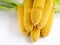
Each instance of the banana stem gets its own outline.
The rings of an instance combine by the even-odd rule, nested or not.
[[[9,8],[5,6],[0,5],[0,10],[15,10],[16,8],[17,7]]]
[[[54,1],[55,3],[55,11],[56,13],[60,13],[60,0],[56,0]]]

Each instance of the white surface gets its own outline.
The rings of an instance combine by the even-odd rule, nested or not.
[[[28,40],[30,39],[28,39],[24,36],[21,35],[19,31],[18,24],[18,22],[17,13],[11,12],[6,12],[0,11],[0,45],[60,45],[60,14],[57,14],[55,15],[52,27],[50,34],[50,35],[45,38],[42,38],[38,40],[38,41],[33,43]]]

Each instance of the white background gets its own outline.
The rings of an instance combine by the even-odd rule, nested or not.
[[[0,11],[0,45],[60,45],[60,14],[58,13],[54,15],[54,18],[52,28],[50,33],[49,36],[45,37],[46,38],[41,38],[36,42],[32,42],[27,38],[24,36],[20,34],[19,30],[18,21],[18,17],[16,16],[18,16],[16,11],[10,11],[12,12],[4,11]]]

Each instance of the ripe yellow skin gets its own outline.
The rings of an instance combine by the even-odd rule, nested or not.
[[[24,6],[18,5],[17,7],[18,15],[18,19],[20,31],[22,34],[27,35],[29,34],[29,32],[25,30],[24,26],[24,22],[23,19],[24,21],[23,15],[24,17]]]
[[[42,8],[43,10],[46,0],[34,0],[33,7],[34,8]]]
[[[38,25],[38,27],[42,29],[46,24],[50,15],[51,9],[52,11],[53,4],[53,0],[46,0],[46,1],[43,11],[41,19]]]
[[[44,9],[45,0],[34,0],[33,5],[31,12],[31,20],[34,26],[35,25],[36,25],[40,22],[42,15],[43,7]]]
[[[31,10],[33,1],[31,0],[24,0],[24,25],[25,29],[29,32],[33,29],[33,24],[31,22],[31,17],[30,19],[31,15],[30,12]]]
[[[34,29],[30,32],[30,37],[32,41],[37,41],[39,39],[40,35],[40,29],[36,28],[32,28]]]
[[[52,23],[53,18],[54,14],[54,9],[51,8],[54,7],[53,4],[53,0],[40,0],[42,1],[38,0],[24,0],[24,6],[18,6],[18,10],[17,8],[18,12],[18,18],[19,24],[21,31],[20,29],[21,33],[22,33],[26,35],[28,35],[30,32],[30,35],[29,35],[31,39],[31,40],[36,41],[38,40],[40,36],[43,36],[44,37],[48,35],[49,34]],[[37,27],[38,28],[35,27],[36,25]]]
[[[37,25],[38,24],[40,19],[41,19],[42,14],[42,10],[38,9],[40,8],[34,8],[36,9],[32,9],[31,14],[31,20],[33,24],[33,25]]]
[[[49,18],[45,26],[43,26],[45,27],[41,29],[41,35],[42,37],[46,37],[49,33],[52,26],[53,19],[54,15],[54,7],[51,11]]]

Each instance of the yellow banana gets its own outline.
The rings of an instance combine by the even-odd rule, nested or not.
[[[39,39],[40,35],[40,29],[36,28],[32,28],[34,29],[30,32],[30,36],[31,40],[36,41]]]
[[[43,10],[42,17],[38,25],[38,26],[41,30],[46,24],[50,15],[51,9],[52,11],[53,4],[53,0],[46,0],[46,2]]]
[[[21,33],[25,34],[23,35],[28,35],[29,33],[29,32],[25,30],[24,25],[24,20],[23,22],[24,16],[23,18],[24,14],[24,6],[18,5],[17,9],[18,13],[18,18],[19,26],[21,30],[20,29]]]
[[[46,0],[34,0],[33,7],[31,11],[31,20],[34,25],[37,25],[39,22],[42,16],[42,12],[44,7],[45,1]]]
[[[45,37],[46,36],[49,34],[52,24],[54,15],[54,9],[52,9],[48,20],[45,26],[44,27],[41,31],[41,36]]]
[[[26,30],[30,32],[33,28],[33,26],[31,22],[31,17],[30,19],[31,16],[30,11],[32,7],[33,1],[34,0],[24,0],[24,26]]]
[[[53,4],[53,0],[24,0],[24,6],[20,5],[22,6],[18,6],[17,10],[18,12],[18,16],[19,26],[21,30],[20,29],[21,33],[23,33],[25,35],[31,34],[29,35],[31,39],[31,40],[36,41],[38,40],[40,36],[43,36],[44,37],[48,35],[50,31],[52,24],[54,13],[54,9],[52,9],[54,5]],[[36,26],[38,27],[35,27]]]

